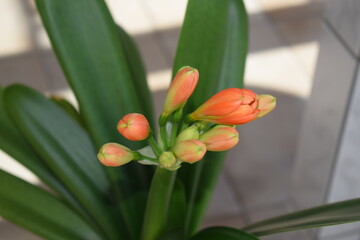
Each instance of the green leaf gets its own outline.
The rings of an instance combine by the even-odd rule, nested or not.
[[[141,240],[156,240],[163,234],[166,229],[169,210],[173,188],[176,177],[176,171],[170,171],[163,168],[157,167],[156,171],[153,178],[147,199],[147,203],[144,218]]]
[[[26,141],[21,133],[15,126],[5,110],[3,98],[4,89],[0,87],[0,149],[1,149],[12,157],[39,177],[46,185],[59,194],[61,198],[75,210],[80,214],[87,218],[87,215],[77,201],[68,190],[57,178],[41,159],[39,155],[35,152],[28,142]]]
[[[133,80],[136,87],[135,89],[138,97],[139,95],[142,100],[141,103],[144,114],[147,118],[153,128],[154,124],[153,108],[151,99],[151,94],[147,83],[146,74],[145,68],[135,42],[132,38],[124,29],[119,26],[120,38],[121,43],[125,56],[131,76],[132,80]]]
[[[137,94],[135,82],[132,78],[124,50],[119,39],[119,32],[103,0],[51,0],[36,0],[37,7],[52,43],[53,47],[68,80],[79,102],[80,113],[84,118],[85,123],[98,147],[105,143],[112,141],[123,141],[116,130],[117,123],[122,116],[131,112],[137,112],[144,113],[143,107],[139,101],[150,101]]]
[[[223,89],[233,87],[242,88],[248,39],[247,16],[243,1],[239,0],[189,0],[184,23],[181,33],[174,66],[174,74],[181,66],[188,65],[197,68],[199,71],[200,77],[198,85],[193,95],[188,101],[185,112],[189,113],[194,110],[213,95]],[[183,167],[179,170],[179,174],[185,185],[186,192],[188,197],[188,203],[187,220],[185,224],[185,235],[191,235],[196,231],[202,218],[210,196],[213,191],[215,185],[216,179],[219,174],[225,154],[223,153],[207,153],[204,159],[199,163],[190,167]]]
[[[0,215],[12,222],[49,240],[99,240],[103,239],[85,222],[64,204],[47,192],[24,181],[5,172],[0,169]]]
[[[106,197],[110,187],[101,165],[96,157],[96,153],[89,137],[82,127],[62,109],[53,102],[31,89],[20,85],[13,85],[6,89],[4,95],[7,110],[13,120],[20,130],[52,171],[63,183],[89,213],[102,229],[114,239],[118,239],[119,235],[119,230],[115,224],[116,220],[107,204]]]
[[[360,198],[357,199],[349,200],[325,205],[303,210],[288,214],[272,218],[249,225],[242,229],[257,236],[263,236],[282,232],[327,226],[331,225],[342,224],[356,221],[360,221]]]
[[[117,122],[127,113],[136,112],[146,114],[149,109],[145,110],[152,99],[146,99],[146,95],[140,95],[138,91],[145,92],[145,80],[134,78],[142,76],[141,72],[136,74],[132,73],[134,66],[129,67],[130,63],[138,62],[135,57],[131,58],[124,50],[125,46],[121,46],[122,42],[130,42],[123,37],[119,37],[119,31],[112,18],[103,0],[36,0],[37,7],[51,41],[53,47],[67,79],[73,90],[78,101],[80,114],[83,121],[94,141],[97,149],[107,142],[117,142],[127,146],[132,149],[138,149],[144,146],[144,142],[137,142],[125,140],[116,130]],[[113,190],[119,202],[126,193],[145,190],[153,173],[152,168],[147,168],[139,164],[130,163],[118,169],[109,168],[105,169],[111,181]],[[126,179],[137,179],[140,181],[126,181]],[[142,86],[136,86],[141,82]]]
[[[131,239],[139,239],[141,233],[145,210],[148,192],[146,191],[142,191],[144,192],[138,192],[131,195],[119,204],[119,208],[121,209],[121,214],[124,216],[126,227],[130,233]]]
[[[59,107],[63,108],[64,111],[68,113],[69,117],[70,116],[75,120],[81,125],[83,125],[81,118],[78,112],[75,108],[70,102],[63,98],[55,96],[51,96],[50,99],[56,103]]]
[[[237,229],[226,227],[213,227],[202,230],[194,236],[189,239],[191,240],[259,240],[259,239],[243,231]]]

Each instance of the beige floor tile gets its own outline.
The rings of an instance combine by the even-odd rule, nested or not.
[[[6,85],[16,83],[21,83],[35,88],[40,91],[46,91],[46,83],[44,79],[43,74],[40,68],[39,62],[34,54],[30,53],[23,53],[25,54],[14,55],[5,57],[0,59],[0,85]]]
[[[166,70],[170,68],[171,64],[165,55],[162,47],[159,43],[159,39],[157,35],[153,33],[146,33],[142,34],[138,34],[134,35],[134,39],[137,45],[143,60],[145,64],[146,69],[148,73]]]
[[[248,55],[245,76],[245,82],[247,86],[253,86],[271,89],[288,93],[303,97],[307,97],[310,92],[312,80],[310,75],[306,72],[305,68],[301,63],[298,57],[279,32],[276,26],[262,13],[259,13],[249,16],[250,28],[250,38],[249,36],[250,54]]]
[[[224,217],[219,217],[211,219],[206,219],[201,226],[201,230],[202,229],[215,226],[225,226],[229,227],[238,228],[244,225],[244,223],[241,217],[242,216],[226,216]]]
[[[277,96],[277,107],[272,113],[263,118],[248,124],[238,127],[240,135],[240,142],[236,147],[230,150],[226,163],[226,167],[236,187],[237,192],[243,200],[247,211],[252,210],[257,211],[257,208],[266,208],[266,206],[273,204],[278,204],[287,200],[289,196],[289,184],[291,177],[291,171],[293,163],[293,158],[298,136],[305,102],[300,98],[263,89],[252,89],[259,94],[266,93]]]
[[[351,50],[355,56],[359,56],[360,50],[360,17],[359,13],[360,5],[360,1],[356,0],[328,0],[326,7],[326,18],[329,23],[341,38]]]
[[[180,34],[180,30],[181,30],[180,26],[178,27],[176,27],[162,30],[158,32],[162,38],[163,41],[161,42],[163,43],[162,47],[166,56],[170,61],[171,65],[173,64],[175,57],[177,46]]]
[[[204,218],[211,219],[224,218],[228,216],[240,216],[242,208],[241,203],[235,194],[231,184],[227,179],[227,178],[223,173],[219,178],[218,182],[211,200],[209,204],[208,210]]]
[[[148,14],[152,21],[156,29],[166,29],[180,26],[182,24],[185,13],[187,2],[186,0],[138,0]]]
[[[21,0],[1,0],[0,15],[0,57],[17,54],[30,50],[32,46],[31,40],[29,37],[29,30],[27,20],[23,6]]]
[[[152,20],[149,15],[144,9],[142,3],[138,0],[134,0],[130,1],[126,0],[106,0],[107,3],[115,22],[119,24],[126,29],[129,33],[133,34],[137,34],[141,33],[150,32],[154,30],[154,26],[153,25]]]
[[[0,232],[1,240],[40,240],[42,239],[33,234],[14,225],[10,223],[3,220],[0,220]]]

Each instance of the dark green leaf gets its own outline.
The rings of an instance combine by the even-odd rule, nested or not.
[[[31,89],[20,85],[14,85],[5,89],[4,98],[8,112],[15,123],[25,136],[47,165],[84,207],[98,224],[114,239],[119,239],[119,232],[112,214],[107,205],[105,194],[109,191],[109,183],[106,178],[101,165],[96,157],[96,153],[89,137],[81,126],[72,118],[53,102]]]
[[[3,99],[3,95],[4,89],[0,88],[0,148],[30,170],[40,178],[46,185],[59,194],[62,199],[69,204],[72,208],[85,217],[88,216],[87,215],[79,204],[68,190],[57,178],[41,159],[39,155],[36,153],[23,136],[15,126],[5,110],[5,107]]]
[[[248,34],[247,23],[247,14],[242,0],[189,0],[186,15],[179,42],[174,67],[174,74],[181,66],[188,65],[197,68],[200,74],[199,83],[193,95],[189,100],[185,112],[189,113],[195,109],[217,92],[223,89],[232,87],[243,88],[243,79],[247,49]],[[220,171],[225,154],[221,153],[208,153],[202,161],[194,166],[181,168],[179,172],[180,176],[184,183],[188,198],[188,205],[187,220],[185,224],[186,234],[190,235],[194,233],[198,227]]]
[[[141,104],[144,112],[152,127],[154,127],[153,108],[151,98],[151,94],[147,83],[146,76],[146,71],[139,52],[134,41],[131,37],[123,28],[119,27],[121,44],[123,48],[126,60],[132,78],[135,84],[136,88],[137,95],[142,99]]]
[[[82,121],[78,112],[75,108],[70,102],[63,98],[55,96],[52,96],[50,99],[60,106],[66,112],[75,120],[81,125],[83,125]]]
[[[97,150],[102,145],[109,142],[117,142],[125,145],[135,150],[143,147],[144,143],[124,140],[116,130],[117,123],[125,114],[133,112],[146,113],[145,109],[151,101],[137,91],[136,83],[146,84],[142,79],[131,79],[136,76],[131,72],[135,66],[129,69],[128,55],[124,52],[124,48],[121,44],[124,40],[120,40],[119,31],[112,18],[103,0],[36,0],[37,7],[65,75],[75,94],[79,104],[80,113],[85,125],[96,144]],[[113,190],[118,200],[126,193],[145,189],[150,181],[151,169],[138,164],[130,163],[118,169],[109,168],[105,169],[111,181]],[[138,179],[138,181],[123,181],[126,179]],[[130,58],[131,63],[135,62],[134,58]],[[145,85],[140,88],[145,90]],[[141,76],[139,72],[136,77]],[[145,104],[139,101],[147,102]]]
[[[182,227],[184,223],[186,210],[186,198],[184,186],[182,182],[178,179],[176,179],[171,199],[169,210],[169,214],[167,222],[167,227],[170,229],[168,230],[175,229]]]
[[[49,240],[99,240],[103,239],[86,223],[64,204],[47,192],[24,181],[5,172],[0,170],[0,215],[12,222]]]
[[[202,230],[194,236],[189,239],[191,240],[259,240],[259,239],[243,231],[237,229],[226,227],[213,227]]]
[[[123,216],[125,220],[126,227],[130,233],[132,239],[140,239],[139,237],[141,234],[142,227],[147,198],[148,192],[144,191],[142,192],[138,192],[131,195],[119,204],[120,209]]]
[[[320,227],[325,226],[347,223],[356,221],[360,221],[360,198],[351,200],[334,203],[316,207],[280,216],[272,218],[249,225],[243,229],[257,236],[262,236],[282,232],[299,230],[303,229]]]
[[[135,87],[135,82],[132,78],[124,50],[119,39],[119,31],[112,18],[103,0],[54,0],[50,1],[44,0],[36,0],[37,7],[52,43],[53,47],[68,80],[78,100],[81,114],[84,118],[85,123],[88,128],[98,147],[107,142],[121,140],[116,130],[117,123],[122,116],[131,112],[144,112],[140,103],[140,99],[144,99],[144,96],[138,96]]]

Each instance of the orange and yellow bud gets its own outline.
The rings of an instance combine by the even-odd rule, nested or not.
[[[173,80],[168,90],[164,105],[162,114],[161,115],[165,117],[184,105],[193,92],[198,82],[199,77],[199,73],[197,69],[187,66],[181,68],[176,75]]]
[[[135,158],[135,156],[134,155],[130,149],[122,145],[115,143],[107,143],[101,147],[97,156],[99,160],[102,164],[106,166],[115,167],[123,165],[129,162]]]
[[[206,148],[205,144],[198,140],[192,139],[194,140],[189,140],[178,142],[176,143],[172,149],[176,157],[180,160],[184,162],[190,163],[194,163],[202,159],[206,152]]]
[[[163,152],[160,156],[159,158],[159,162],[160,166],[167,169],[171,171],[178,170],[176,169],[180,168],[180,162],[176,158],[173,152]]]
[[[205,144],[208,151],[225,151],[230,149],[236,145],[239,141],[239,134],[237,130],[233,127],[228,126],[224,125],[217,125],[211,129],[200,136],[199,140]]]
[[[276,104],[276,99],[269,95],[263,95],[259,96],[252,91],[247,89],[230,88],[221,91],[213,96],[190,115],[190,118],[194,120],[229,125],[239,125],[247,123],[263,116],[273,110]]]
[[[197,127],[195,126],[190,126],[182,131],[176,138],[176,142],[184,141],[194,139],[199,139],[199,131]]]
[[[270,95],[259,95],[259,101],[258,108],[260,111],[258,118],[262,117],[270,112],[275,108],[276,104],[276,98]]]
[[[124,136],[126,139],[134,141],[140,141],[146,139],[148,136],[150,131],[150,127],[148,122],[144,115],[137,113],[132,113],[125,115],[118,123],[117,128],[120,134]]]

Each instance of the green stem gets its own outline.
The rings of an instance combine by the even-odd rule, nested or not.
[[[150,145],[156,156],[159,157],[162,152],[155,140],[153,136],[152,136],[148,138],[148,142]]]
[[[162,125],[164,126],[160,126],[160,132],[162,141],[164,146],[164,150],[166,151],[168,147],[168,136],[167,132],[166,125]]]
[[[153,177],[150,189],[148,196],[147,204],[144,219],[141,240],[157,240],[164,229],[165,229],[167,221],[170,201],[176,176],[176,171],[169,171],[163,168],[157,167],[156,171]]]
[[[169,147],[172,147],[175,143],[175,141],[176,139],[179,126],[179,124],[180,123],[176,122],[172,124],[171,134],[170,136],[170,140]]]

